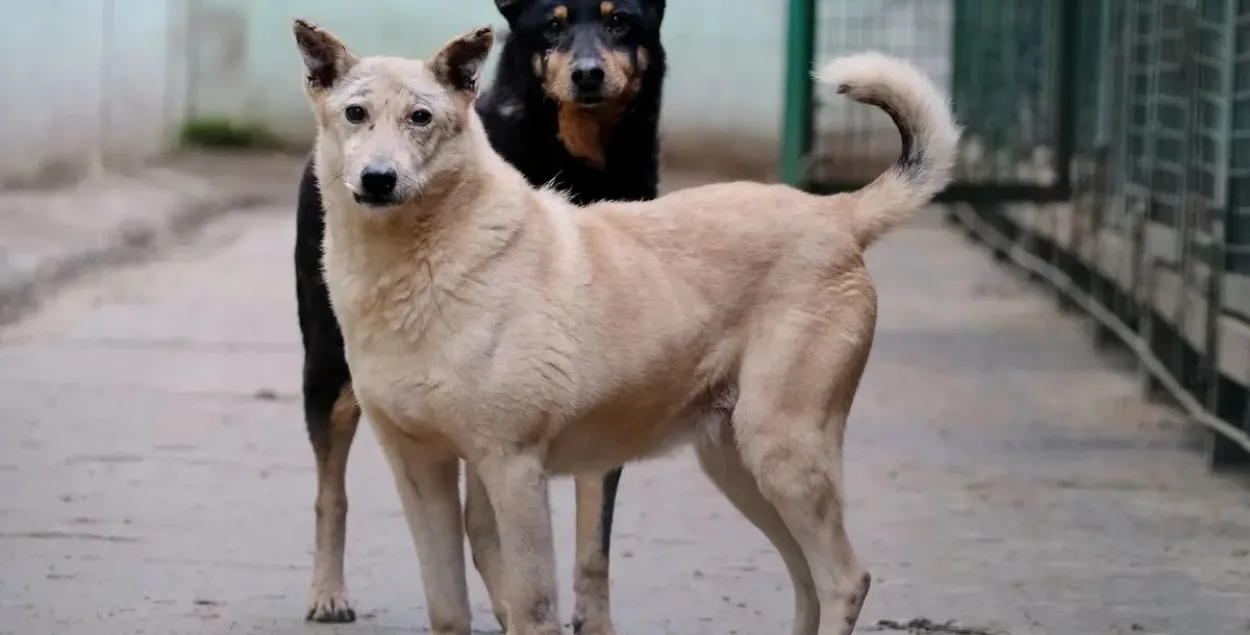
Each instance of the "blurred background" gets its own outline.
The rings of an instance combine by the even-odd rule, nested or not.
[[[949,90],[964,130],[956,179],[932,208],[867,255],[882,298],[877,340],[847,436],[848,522],[874,580],[860,630],[954,635],[1115,634],[1231,635],[1250,632],[1250,154],[1250,0],[670,0],[662,35],[670,59],[662,117],[664,189],[729,178],[780,181],[822,194],[861,187],[899,152],[896,129],[884,114],[817,89],[810,71],[837,55],[871,48],[907,58]],[[426,620],[420,585],[384,460],[365,426],[352,451],[347,575],[361,623],[336,629],[303,624],[311,560],[314,472],[300,416],[300,348],[290,266],[296,181],[314,133],[290,26],[294,17],[310,18],[340,35],[360,53],[423,57],[463,30],[503,22],[489,0],[0,0],[0,366],[0,411],[8,440],[0,448],[0,633],[419,633]],[[703,481],[690,461],[671,457],[625,471],[613,542],[614,614],[620,632],[744,632],[775,632],[790,619],[789,580],[770,546]],[[554,496],[564,610],[570,609],[571,494],[561,480]],[[474,586],[475,626],[491,625],[489,604]]]
[[[0,127],[0,177],[10,180],[37,178],[48,170],[80,170],[94,160],[107,166],[131,164],[156,158],[185,142],[221,142],[229,139],[296,148],[309,146],[314,130],[301,84],[299,60],[289,31],[293,16],[304,16],[329,27],[362,53],[425,57],[453,35],[482,24],[503,24],[491,1],[374,0],[365,6],[336,0],[54,0],[7,3],[0,39],[4,55],[24,61],[5,70],[4,112],[12,113]],[[787,2],[776,0],[726,0],[714,2],[673,2],[664,30],[673,67],[667,87],[664,116],[667,144],[676,156],[701,152],[732,156],[748,170],[765,173],[775,169],[782,112]],[[897,12],[889,7],[860,4],[865,18]]]
[[[35,181],[51,172],[81,173],[92,165],[125,166],[149,161],[183,145],[236,143],[289,148],[309,147],[314,130],[299,80],[298,58],[289,34],[292,16],[303,16],[328,26],[362,53],[425,57],[454,34],[482,24],[502,22],[491,2],[449,2],[442,0],[374,0],[366,9],[337,0],[51,0],[37,3],[12,2],[0,31],[0,49],[12,59],[29,60],[6,71],[2,107],[12,115],[0,127],[0,182]],[[777,172],[786,92],[786,62],[790,47],[787,0],[689,0],[670,4],[664,29],[671,70],[665,89],[663,120],[666,157],[671,161],[762,179]],[[943,84],[949,80],[952,8],[950,0],[834,0],[821,3],[819,53],[825,57],[872,47],[913,58]],[[846,107],[835,103],[821,119],[822,130],[834,140],[868,124],[848,118]],[[886,143],[894,137],[888,119],[883,119]]]

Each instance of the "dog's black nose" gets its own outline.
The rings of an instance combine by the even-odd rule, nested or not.
[[[574,62],[571,71],[571,79],[576,89],[581,92],[592,93],[598,92],[602,87],[605,77],[604,70],[597,60],[580,60]]]
[[[370,164],[362,170],[360,178],[361,193],[362,197],[379,200],[389,199],[393,195],[397,180],[397,172],[389,166]]]

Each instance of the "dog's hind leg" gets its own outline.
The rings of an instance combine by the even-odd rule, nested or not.
[[[731,420],[743,462],[759,483],[761,492],[776,509],[806,558],[820,603],[819,635],[851,635],[872,581],[855,554],[844,526],[842,443],[848,413],[870,351],[875,323],[875,296],[865,280],[849,282],[835,297],[815,297],[760,321],[768,326],[747,349],[740,373],[738,398]]]
[[[417,550],[431,631],[435,635],[469,635],[471,618],[464,557],[464,532],[459,485],[460,460],[455,455],[416,442],[402,433],[380,412],[367,408],[367,414],[377,433],[392,470],[407,523]]]
[[[340,383],[335,387],[319,382],[306,371],[304,393],[305,416],[316,460],[317,478],[315,545],[313,576],[306,619],[326,623],[343,623],[355,621],[356,616],[348,597],[344,575],[344,558],[348,502],[345,481],[348,457],[358,425],[360,413],[349,383]]]
[[[310,158],[300,181],[296,223],[295,270],[298,315],[304,350],[302,385],[304,416],[317,467],[315,550],[310,599],[306,619],[319,622],[337,623],[352,622],[357,618],[348,598],[344,575],[344,557],[348,503],[345,484],[347,462],[361,414],[350,386],[350,372],[344,356],[342,338],[321,273],[321,258],[324,229],[321,200]]]
[[[464,511],[465,528],[468,538],[473,562],[487,589],[495,616],[502,628],[507,630],[507,613],[503,595],[504,591],[503,580],[504,571],[499,534],[494,511],[481,479],[473,469],[466,469],[466,497]]]
[[[609,566],[610,539],[617,491],[622,470],[618,468],[602,475],[596,474],[578,475],[575,480],[576,504],[576,560],[574,574],[575,608],[572,620],[574,633],[581,635],[612,635],[614,631],[611,621]]]
[[[761,493],[755,478],[743,464],[734,440],[727,433],[723,438],[702,440],[697,447],[697,455],[703,471],[732,504],[753,524],[761,530],[778,551],[790,575],[795,595],[795,619],[792,631],[793,635],[816,635],[820,620],[819,603],[811,573],[803,553],[775,508]]]
[[[759,483],[762,493],[775,507],[806,558],[820,605],[819,635],[851,635],[872,580],[854,553],[844,526],[843,503],[840,469],[840,450],[820,441],[812,434],[818,426],[804,426],[792,420],[778,419],[777,430],[794,429],[793,435],[786,439],[787,432],[761,431],[746,416],[738,429],[749,429],[741,446],[744,460]]]

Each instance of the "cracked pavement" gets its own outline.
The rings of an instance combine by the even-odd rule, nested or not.
[[[244,633],[373,635],[428,632],[417,565],[387,466],[367,425],[355,442],[349,475],[348,584],[361,620],[338,628],[303,623],[311,562],[315,476],[298,403],[300,353],[292,278],[293,204],[226,216],[149,261],[91,275],[55,296],[22,322],[0,331],[0,393],[6,433],[0,448],[0,634],[67,635]],[[861,619],[861,632],[986,633],[1079,635],[1134,633],[1220,635],[1250,632],[1250,485],[1244,479],[1208,474],[1192,430],[1167,411],[1141,401],[1128,361],[1094,353],[1082,320],[1056,312],[1053,301],[940,224],[935,210],[874,248],[869,259],[882,296],[877,343],[852,415],[846,444],[850,531],[858,552],[876,579]],[[787,575],[768,543],[705,482],[687,451],[624,471],[613,543],[613,604],[618,633],[788,633],[792,607]],[[561,479],[553,486],[563,616],[571,607],[572,483]],[[482,584],[471,575],[476,630],[496,633]]]

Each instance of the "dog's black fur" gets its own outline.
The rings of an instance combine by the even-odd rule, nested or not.
[[[605,200],[651,200],[657,196],[659,164],[658,125],[666,61],[659,34],[666,1],[662,0],[495,0],[510,25],[493,85],[474,104],[494,149],[536,186],[552,183],[568,192],[574,202],[582,205]],[[308,432],[319,467],[326,464],[334,443],[351,443],[352,434],[334,434],[331,415],[343,387],[350,382],[343,341],[322,276],[323,205],[314,170],[314,157],[309,157],[299,186],[295,264],[299,319],[305,354],[303,373],[303,405]],[[612,117],[610,137],[603,146],[600,164],[573,155],[562,140],[558,102],[548,93],[546,59],[553,55],[584,56],[603,55],[617,55],[638,72],[635,85]],[[606,559],[620,469],[605,476],[600,545]],[[321,621],[354,621],[354,612],[348,609]],[[595,96],[575,101],[592,104]]]

